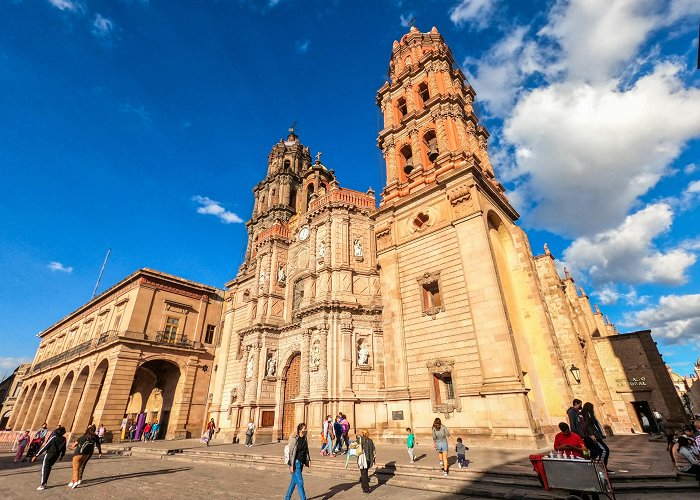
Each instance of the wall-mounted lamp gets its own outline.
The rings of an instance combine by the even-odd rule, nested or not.
[[[576,383],[580,385],[581,381],[580,369],[576,367],[576,366],[572,364],[569,370],[571,373]]]
[[[208,365],[204,365],[203,367],[202,365],[202,371],[206,373],[207,372],[209,368],[208,369]]]

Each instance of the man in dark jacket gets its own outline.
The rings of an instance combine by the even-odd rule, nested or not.
[[[574,399],[571,407],[567,411],[567,415],[569,420],[570,430],[574,433],[580,436],[588,436],[589,434],[586,429],[584,418],[581,411],[582,405],[582,401],[578,399]]]
[[[41,472],[41,480],[40,485],[36,490],[44,490],[47,485],[49,476],[52,468],[55,463],[63,458],[66,452],[65,428],[59,426],[38,452],[32,459],[33,463],[42,453],[44,456]]]
[[[307,427],[305,423],[299,423],[296,434],[291,436],[287,445],[288,451],[288,455],[287,464],[292,475],[289,487],[284,500],[290,500],[295,488],[298,488],[298,493],[301,500],[306,500],[302,472],[304,466],[310,467],[310,455],[307,438]]]

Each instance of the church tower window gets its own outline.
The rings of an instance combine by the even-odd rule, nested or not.
[[[405,98],[402,97],[397,100],[397,106],[398,116],[399,122],[408,112],[407,106]]]
[[[429,130],[423,137],[423,140],[426,146],[428,160],[432,163],[436,160],[439,154],[436,135],[433,130]]]
[[[401,156],[403,160],[403,173],[407,176],[413,171],[414,167],[412,150],[410,145],[405,145],[400,149]]]
[[[418,93],[422,101],[422,104],[425,105],[425,104],[430,98],[429,90],[427,84],[424,82],[419,85],[418,89]]]

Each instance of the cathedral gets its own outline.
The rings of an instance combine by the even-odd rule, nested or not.
[[[147,268],[138,270],[41,333],[36,357],[16,385],[0,416],[12,429],[62,424],[71,432],[81,432],[87,424],[100,422],[116,434],[135,423],[137,440],[146,421],[159,420],[165,440],[200,436],[211,418],[220,430],[216,438],[228,442],[241,440],[250,421],[256,425],[255,442],[273,442],[290,437],[299,422],[307,422],[312,440],[318,440],[323,418],[343,412],[355,432],[366,428],[377,442],[403,442],[406,426],[428,441],[435,417],[473,445],[533,448],[549,443],[574,398],[592,402],[607,433],[642,432],[641,417],[660,413],[671,426],[688,419],[649,330],[620,334],[569,275],[560,276],[550,250],[534,256],[514,209],[490,162],[487,145],[489,135],[473,110],[475,94],[436,28],[425,34],[413,28],[391,47],[389,78],[375,97],[385,122],[376,142],[385,160],[386,184],[378,195],[343,188],[335,173],[302,143],[294,130],[271,148],[265,178],[253,188],[254,200],[244,261],[225,291]]]
[[[437,29],[423,34],[414,27],[393,45],[389,66],[390,80],[379,89],[376,100],[385,120],[377,140],[385,161],[387,180],[377,208],[374,191],[360,192],[343,188],[335,174],[305,147],[293,131],[270,150],[266,177],[253,189],[255,202],[248,228],[247,251],[237,276],[227,284],[222,340],[216,356],[209,412],[227,438],[238,439],[250,420],[257,424],[256,440],[263,442],[287,438],[299,421],[319,430],[326,415],[346,414],[355,429],[366,428],[381,441],[398,441],[411,426],[418,435],[428,435],[435,416],[473,443],[508,441],[508,446],[535,447],[551,439],[573,398],[593,402],[610,432],[633,431],[642,412],[631,403],[640,395],[621,397],[620,384],[611,386],[596,343],[619,334],[568,276],[561,279],[549,250],[534,257],[525,233],[516,223],[518,216],[490,163],[487,146],[489,134],[473,112],[474,94]],[[679,410],[661,402],[649,403],[674,416]]]

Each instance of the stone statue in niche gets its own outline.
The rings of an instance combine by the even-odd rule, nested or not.
[[[235,387],[231,389],[230,398],[231,396],[231,403],[233,403],[237,401],[237,387]]]
[[[276,372],[276,361],[274,357],[275,356],[270,356],[268,360],[267,365],[266,376],[270,377],[274,377]]]
[[[261,271],[260,273],[259,280],[259,285],[262,286],[265,284],[266,279],[266,275],[265,271]]]
[[[369,352],[367,348],[366,343],[361,340],[358,346],[358,365],[366,366],[368,364]]]
[[[357,257],[362,257],[363,255],[363,250],[362,243],[359,238],[354,240],[354,256]]]
[[[249,355],[246,367],[246,378],[252,378],[254,366],[254,356],[252,350]]]
[[[323,241],[321,241],[318,248],[318,257],[321,258],[325,257],[325,242]]]
[[[284,283],[286,279],[286,277],[283,266],[281,264],[278,266],[277,277],[279,283]]]
[[[320,364],[320,349],[318,343],[314,343],[314,344],[311,349],[310,358],[310,363],[311,367],[318,367]]]

